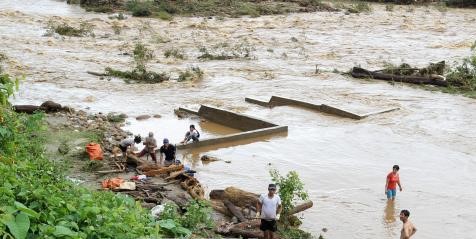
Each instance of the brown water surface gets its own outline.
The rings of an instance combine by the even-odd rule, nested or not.
[[[330,72],[335,68],[344,71],[355,65],[376,69],[382,67],[385,61],[399,64],[403,61],[422,67],[430,61],[446,60],[450,63],[469,55],[469,48],[476,37],[476,10],[450,9],[443,13],[434,8],[397,6],[393,12],[387,12],[382,5],[376,5],[370,14],[310,13],[232,19],[176,18],[171,22],[154,19],[132,18],[118,22],[125,27],[120,35],[115,35],[107,15],[89,13],[60,1],[27,1],[1,0],[0,5],[0,51],[9,55],[8,70],[14,73],[24,73],[26,77],[14,102],[36,104],[50,100],[95,112],[121,112],[133,117],[143,114],[161,114],[163,118],[137,122],[131,117],[126,128],[142,135],[154,130],[158,139],[168,137],[175,142],[181,139],[190,123],[196,123],[207,137],[231,133],[232,129],[193,120],[177,120],[173,115],[173,109],[182,106],[196,108],[203,103],[262,118],[275,123],[289,126],[289,134],[258,139],[254,142],[244,142],[183,152],[182,158],[193,164],[201,181],[209,190],[235,186],[259,193],[264,192],[271,179],[267,172],[272,166],[284,173],[295,169],[304,181],[315,206],[304,214],[304,228],[316,234],[323,233],[326,238],[398,238],[401,224],[396,216],[401,209],[409,209],[414,223],[419,230],[415,238],[476,238],[476,210],[476,105],[474,99],[419,89],[405,85],[352,79]],[[137,41],[142,41],[155,51],[156,59],[151,63],[150,70],[172,72],[173,79],[188,66],[199,66],[206,73],[202,81],[181,83],[174,81],[156,85],[126,84],[120,79],[106,80],[87,74],[87,70],[101,72],[109,66],[121,69],[132,68],[131,57],[121,53],[130,52]],[[399,111],[374,116],[358,121],[339,118],[293,107],[265,108],[243,102],[245,96],[268,100],[271,95],[281,95],[311,102],[350,107],[363,112],[374,109],[401,107]],[[218,43],[249,44],[255,48],[250,59],[219,61],[200,61],[196,59],[202,46],[210,48]],[[43,36],[49,19],[62,20],[74,25],[83,19],[95,25],[95,37]],[[403,191],[398,193],[395,205],[388,205],[384,193],[385,177],[394,164],[399,164]],[[171,47],[183,49],[188,60],[165,59],[162,52]],[[213,155],[231,163],[220,161],[202,165],[198,160],[202,154]],[[321,73],[315,74],[316,64]]]

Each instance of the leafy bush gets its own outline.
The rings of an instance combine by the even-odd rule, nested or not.
[[[19,82],[20,78],[13,78],[8,74],[3,72],[3,70],[1,66],[0,67],[0,106],[3,107],[11,104],[8,101],[9,97],[13,96],[15,90],[18,90]],[[5,55],[0,55],[0,57],[4,56]],[[0,120],[1,118],[1,113],[0,115]],[[0,132],[0,137],[1,135],[1,130]],[[2,112],[0,109],[0,113]]]
[[[136,43],[133,53],[133,57],[135,64],[135,68],[131,71],[124,71],[116,70],[112,68],[108,67],[104,70],[106,75],[121,78],[123,78],[128,84],[131,80],[134,81],[146,83],[159,83],[164,81],[169,80],[169,76],[164,73],[159,73],[147,71],[147,63],[154,58],[153,51],[149,49],[141,43]]]
[[[210,215],[212,211],[210,204],[206,201],[202,200],[196,200],[189,202],[187,206],[183,215],[180,216],[178,207],[174,204],[166,204],[164,210],[161,214],[158,223],[161,229],[165,230],[169,236],[177,237],[182,236],[188,236],[194,233],[198,234],[203,230],[212,229],[214,226],[214,222]]]
[[[186,81],[200,80],[203,79],[204,72],[198,67],[192,67],[183,72],[180,72],[178,80],[179,82]]]
[[[128,1],[126,5],[127,10],[131,11],[133,16],[140,17],[144,17],[151,16],[152,14],[153,2],[149,1],[145,1],[131,0],[132,1]]]
[[[61,23],[56,22],[53,20],[49,20],[47,24],[47,35],[51,35],[55,33],[65,36],[81,37],[86,36],[94,36],[94,35],[93,31],[94,27],[93,25],[83,21],[79,23],[79,28],[74,27],[69,25],[65,22],[59,22]]]
[[[186,59],[184,52],[179,49],[175,48],[170,48],[165,50],[164,55],[166,58],[173,57],[179,59]]]
[[[202,53],[197,59],[215,60],[242,59],[249,59],[252,57],[252,53],[256,49],[247,42],[238,43],[240,44],[231,45],[225,42],[224,43],[216,44],[210,48],[202,47],[198,50]]]
[[[450,86],[469,93],[474,93],[476,90],[476,50],[475,45],[476,47],[476,41],[472,48],[472,53],[470,57],[464,58],[462,63],[449,70],[449,72],[446,77],[448,82],[449,82]]]
[[[297,201],[301,200],[305,200],[308,198],[308,194],[304,189],[304,184],[299,178],[299,176],[296,171],[289,171],[285,177],[281,175],[276,169],[273,169],[269,172],[273,180],[279,188],[278,192],[282,202],[282,215],[281,220],[284,224],[286,230],[290,224],[288,221],[289,211],[296,205]]]

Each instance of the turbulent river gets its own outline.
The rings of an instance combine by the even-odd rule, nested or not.
[[[197,109],[203,103],[269,120],[277,124],[290,126],[287,134],[212,148],[181,152],[180,158],[193,165],[207,190],[235,186],[259,193],[264,192],[270,180],[268,172],[272,166],[284,173],[295,169],[304,181],[315,206],[304,214],[303,228],[317,235],[321,233],[327,238],[398,238],[401,225],[397,213],[402,209],[409,209],[418,231],[415,238],[476,238],[476,210],[476,101],[465,97],[429,91],[405,85],[353,79],[333,73],[334,69],[345,71],[356,65],[378,70],[386,61],[397,64],[404,61],[417,66],[442,60],[451,63],[469,55],[469,48],[476,37],[476,10],[449,9],[443,12],[431,7],[396,6],[393,12],[386,12],[384,6],[374,4],[372,13],[346,15],[342,12],[335,13],[321,12],[247,18],[175,18],[171,21],[131,17],[118,23],[124,27],[120,35],[115,35],[108,15],[89,13],[61,1],[43,0],[0,0],[0,51],[8,55],[8,71],[26,75],[14,103],[38,104],[48,99],[93,112],[121,112],[130,116],[126,129],[143,134],[153,130],[159,138],[167,137],[174,142],[179,141],[191,120],[178,120],[172,110],[182,106]],[[131,55],[126,55],[139,40],[154,49],[156,57],[150,65],[151,70],[171,73],[173,77],[188,67],[199,66],[205,73],[204,79],[196,82],[169,82],[155,85],[127,84],[118,79],[104,79],[85,73],[89,71],[101,72],[108,66],[120,69],[132,68]],[[273,94],[307,101],[348,107],[362,112],[391,107],[400,107],[399,111],[373,116],[359,121],[344,119],[292,107],[278,107],[270,109],[246,103],[243,97],[252,97],[267,100]],[[197,61],[202,46],[212,50],[216,44],[236,46],[241,44],[253,48],[250,59],[215,61]],[[45,36],[47,22],[51,19],[75,25],[83,19],[94,25],[95,37],[77,37]],[[393,164],[399,164],[403,189],[393,207],[388,205],[384,193],[385,178]],[[205,137],[237,131],[207,122],[196,122]],[[183,49],[187,57],[186,61],[164,58],[163,51],[173,47]],[[202,164],[198,158],[204,154],[216,156],[232,163],[218,162]],[[161,114],[162,118],[137,122],[134,117],[143,114]]]

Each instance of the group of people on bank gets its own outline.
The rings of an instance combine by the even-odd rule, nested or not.
[[[170,142],[168,138],[164,138],[162,142],[162,146],[158,149],[159,155],[159,161],[157,161],[157,155],[156,155],[158,144],[157,146],[157,141],[154,137],[153,132],[149,132],[148,136],[143,141],[141,135],[138,135],[133,138],[128,138],[121,141],[118,146],[126,159],[128,149],[133,147],[135,144],[139,144],[143,142],[144,148],[138,153],[132,153],[138,157],[142,157],[146,155],[151,157],[152,161],[158,164],[167,166],[173,164],[176,160],[176,147],[172,144]],[[187,131],[184,138],[180,143],[184,144],[190,141],[199,142],[200,134],[193,124],[189,126],[189,131]]]

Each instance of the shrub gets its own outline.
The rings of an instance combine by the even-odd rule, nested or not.
[[[183,72],[180,72],[178,80],[179,82],[186,81],[190,81],[199,80],[203,79],[204,72],[198,67],[190,67],[190,68]]]
[[[472,52],[471,56],[464,58],[462,63],[456,66],[449,70],[449,72],[446,77],[450,85],[464,91],[472,92],[476,91],[476,51],[473,44]],[[476,46],[476,41],[475,44]]]
[[[179,49],[175,48],[170,48],[166,50],[165,49],[164,55],[166,58],[173,57],[177,59],[186,59],[184,52]]]
[[[287,230],[290,224],[288,220],[289,212],[295,205],[296,207],[296,202],[300,200],[305,200],[309,197],[307,193],[304,189],[304,183],[299,179],[297,172],[293,171],[288,172],[286,176],[281,176],[279,172],[275,169],[273,169],[269,172],[273,180],[279,188],[278,192],[282,202],[282,215],[281,220]]]
[[[53,20],[49,20],[47,24],[47,35],[51,35],[55,33],[60,34],[58,35],[77,37],[90,36],[94,36],[93,30],[94,26],[93,25],[83,21],[79,23],[79,28],[74,27],[69,25],[65,22],[58,23]]]
[[[149,1],[143,1],[135,0],[131,0],[126,3],[126,6],[127,10],[131,11],[133,16],[140,17],[144,17],[151,16],[152,14],[153,6],[153,2]]]
[[[169,236],[178,237],[184,236],[186,237],[193,233],[199,234],[203,230],[212,229],[214,226],[214,222],[211,216],[212,209],[210,205],[207,201],[201,200],[193,200],[187,204],[184,214],[180,215],[179,210],[177,206],[173,204],[166,204],[164,210],[161,214],[158,224]]]

